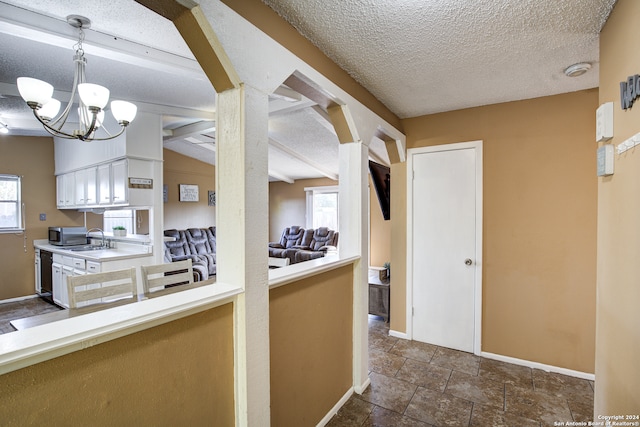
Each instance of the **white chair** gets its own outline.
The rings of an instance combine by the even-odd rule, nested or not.
[[[68,276],[67,283],[70,308],[78,308],[78,307],[113,301],[126,298],[131,298],[133,303],[137,298],[136,270],[133,267],[128,269],[106,272],[72,276]]]
[[[193,275],[192,259],[186,259],[186,260],[147,266],[141,266],[144,293],[146,294],[163,289],[168,286],[174,286],[184,284],[191,284],[194,282]]]

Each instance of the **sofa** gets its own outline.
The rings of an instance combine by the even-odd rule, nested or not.
[[[339,233],[326,227],[320,227],[316,229],[307,229],[297,226],[292,226],[284,229],[279,242],[269,242],[269,257],[278,258],[288,258],[291,264],[302,262],[323,257],[331,247],[337,247]]]
[[[188,258],[192,260],[194,275],[194,281],[198,281],[205,280],[212,276],[216,275],[217,270],[216,261],[216,228],[214,226],[206,228],[190,228],[183,230],[171,229],[163,231],[165,236],[173,239],[164,242],[165,256],[164,255],[165,262],[169,262],[180,261]]]

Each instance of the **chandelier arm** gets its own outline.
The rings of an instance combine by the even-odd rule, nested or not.
[[[75,136],[62,131],[61,130],[54,127],[52,127],[46,122],[37,114],[36,109],[32,109],[34,115],[40,123],[44,126],[45,130],[51,134],[51,135],[69,139],[77,139],[77,137]]]
[[[117,134],[113,135],[108,136],[110,137],[100,138],[88,138],[84,140],[86,141],[104,141],[112,139],[117,137],[123,134],[126,129],[126,126],[121,126],[121,127],[120,131]]]
[[[84,135],[78,137],[82,140],[86,140],[93,139],[88,137],[96,130],[95,124],[96,125],[98,113],[99,113],[99,110],[96,111],[91,111],[92,117],[91,123],[90,125],[84,134]]]

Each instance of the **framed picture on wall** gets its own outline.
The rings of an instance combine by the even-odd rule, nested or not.
[[[208,205],[211,206],[215,206],[216,204],[216,192],[214,191],[209,190],[208,193]]]
[[[179,202],[199,202],[199,190],[198,185],[180,184],[179,187]]]

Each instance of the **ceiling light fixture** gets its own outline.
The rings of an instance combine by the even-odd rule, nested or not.
[[[122,134],[126,128],[135,117],[138,108],[133,104],[125,101],[111,101],[111,110],[112,114],[121,127],[119,132],[112,135],[102,125],[104,114],[103,109],[109,100],[109,90],[101,85],[86,83],[85,72],[86,60],[82,46],[84,39],[84,29],[90,28],[91,22],[88,18],[77,15],[68,15],[67,22],[72,26],[79,29],[78,42],[74,45],[75,53],[73,60],[75,64],[74,79],[70,99],[63,112],[57,117],[61,102],[52,98],[54,89],[52,85],[37,79],[26,77],[18,77],[17,82],[19,93],[32,110],[34,115],[47,131],[54,136],[70,139],[77,139],[85,141],[100,140],[109,140]],[[69,130],[62,130],[75,102],[76,92],[78,96],[79,129]],[[101,127],[107,135],[103,137],[96,137],[95,133]]]
[[[591,68],[591,64],[586,62],[581,62],[583,63],[577,63],[572,65],[568,67],[564,70],[565,75],[569,77],[576,77],[580,76],[584,74]]]

